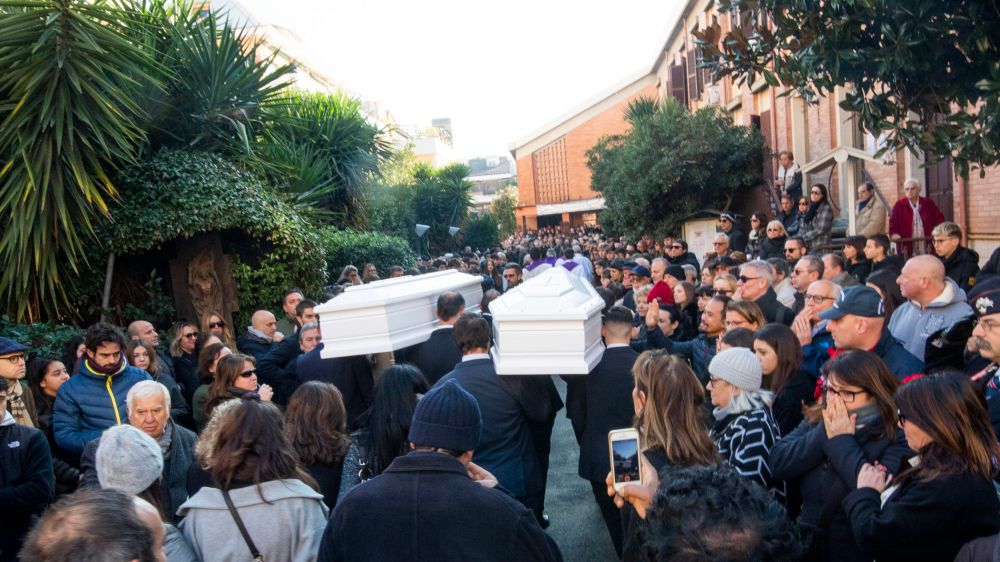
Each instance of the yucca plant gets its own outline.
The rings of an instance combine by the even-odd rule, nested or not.
[[[0,0],[0,119],[0,216],[4,217],[0,239],[0,295],[5,309],[16,320],[36,321],[43,313],[52,314],[69,303],[62,283],[68,272],[76,272],[88,257],[101,262],[103,256],[93,255],[91,219],[98,213],[107,213],[109,200],[116,192],[110,178],[119,166],[133,161],[138,146],[144,142],[142,110],[136,101],[140,84],[159,85],[157,62],[131,39],[136,27],[143,24],[128,7],[84,0]]]
[[[265,105],[263,114],[266,122],[257,147],[257,156],[267,173],[295,207],[325,221],[342,226],[357,226],[362,217],[365,181],[389,159],[390,148],[381,130],[367,120],[359,101],[342,94],[288,92]]]

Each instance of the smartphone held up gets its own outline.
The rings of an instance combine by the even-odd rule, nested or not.
[[[639,442],[637,430],[631,428],[610,431],[608,437],[611,468],[614,480],[614,490],[619,490],[625,485],[631,483],[639,483],[642,477],[639,456]]]

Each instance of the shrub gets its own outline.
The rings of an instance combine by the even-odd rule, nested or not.
[[[327,272],[330,283],[335,282],[341,271],[346,265],[354,265],[360,269],[368,262],[375,264],[381,276],[387,276],[388,268],[393,265],[399,265],[405,268],[416,265],[416,258],[405,239],[376,232],[362,232],[351,230],[339,230],[328,228],[321,232],[320,239],[326,254]]]
[[[73,326],[51,322],[42,322],[31,324],[22,324],[12,323],[8,316],[4,315],[0,324],[0,337],[10,338],[28,347],[28,352],[29,359],[39,356],[45,356],[58,358],[62,357],[66,343],[74,336],[83,334],[83,330]]]
[[[500,232],[498,222],[492,213],[484,213],[467,221],[463,230],[462,240],[462,244],[469,246],[475,250],[479,250],[491,248],[498,245]]]

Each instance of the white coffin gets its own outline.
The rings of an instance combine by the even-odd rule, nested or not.
[[[491,302],[489,311],[493,314],[494,344],[492,354],[497,374],[508,375],[587,374],[602,359],[604,347],[601,337],[601,310],[605,303],[590,284],[561,267],[554,267],[530,279]]]
[[[426,341],[438,324],[435,312],[438,296],[446,291],[456,291],[464,296],[467,312],[477,312],[482,298],[481,277],[458,272],[453,269],[424,274],[377,281],[363,285],[349,286],[344,293],[317,307],[315,311],[319,316],[324,347],[321,353],[322,358],[329,358],[388,352]]]

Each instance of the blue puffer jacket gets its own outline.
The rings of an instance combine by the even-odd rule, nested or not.
[[[56,441],[60,448],[77,455],[82,454],[85,444],[89,441],[100,437],[104,429],[116,425],[127,423],[126,398],[129,389],[138,382],[151,379],[143,370],[127,365],[120,372],[109,376],[91,371],[85,361],[80,363],[79,371],[61,386],[57,392],[52,419],[52,425]]]

